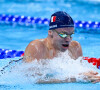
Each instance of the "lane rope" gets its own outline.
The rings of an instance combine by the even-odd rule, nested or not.
[[[0,59],[11,58],[17,57],[21,57],[24,53],[24,51],[11,50],[7,49],[0,49]]]
[[[88,63],[91,63],[99,69],[100,69],[100,58],[96,58],[92,57],[91,58],[87,57],[83,57],[83,59],[88,61]]]
[[[15,25],[19,25],[24,26],[22,25],[29,26],[34,26],[34,24],[41,24],[48,25],[50,20],[47,18],[34,17],[26,16],[12,15],[0,14],[0,24],[4,23],[5,24]],[[75,23],[75,27],[77,28],[92,29],[100,29],[100,22],[90,21],[81,21],[75,20],[74,23]]]
[[[21,58],[17,60],[12,60],[7,64],[9,65],[4,66],[0,71],[0,76],[6,72],[7,71],[11,72],[11,70],[14,66],[15,67],[16,64],[20,62],[21,63],[22,63],[22,59],[24,58]]]

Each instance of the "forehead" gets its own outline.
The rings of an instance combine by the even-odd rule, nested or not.
[[[60,28],[56,29],[58,32],[68,32],[69,33],[74,31],[74,27],[68,27],[64,28]]]

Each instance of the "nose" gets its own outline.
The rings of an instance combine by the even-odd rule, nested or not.
[[[65,41],[69,41],[69,42],[73,39],[69,36],[65,38],[64,37]]]

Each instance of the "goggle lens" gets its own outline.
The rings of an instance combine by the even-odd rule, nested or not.
[[[56,31],[57,30],[53,30],[57,32],[55,33],[59,33],[57,34],[62,38],[67,38],[69,36],[71,38],[73,37],[71,36],[75,33],[74,32],[71,34],[63,33],[65,32],[60,33]]]
[[[59,36],[63,38],[69,37],[68,36],[68,35],[63,33],[60,33]]]

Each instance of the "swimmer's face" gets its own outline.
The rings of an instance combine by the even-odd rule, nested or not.
[[[53,35],[52,39],[54,47],[58,50],[62,51],[63,52],[67,50],[72,39],[72,37],[71,37],[74,32],[74,28],[72,27],[68,27],[66,28],[60,28],[53,30],[52,37]]]

